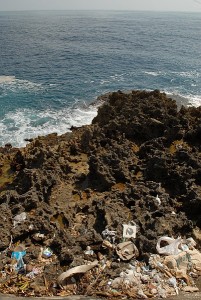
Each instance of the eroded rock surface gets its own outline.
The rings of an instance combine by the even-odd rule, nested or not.
[[[150,252],[155,253],[156,241],[159,236],[167,235],[176,237],[180,235],[188,237],[192,236],[201,247],[201,212],[201,108],[188,108],[182,107],[178,110],[176,102],[158,91],[149,92],[141,91],[133,91],[129,93],[123,93],[119,91],[108,95],[104,97],[105,102],[99,109],[98,114],[91,126],[83,126],[61,136],[53,134],[35,139],[24,148],[20,149],[13,148],[9,145],[0,149],[0,208],[2,216],[0,223],[1,230],[0,251],[4,251],[9,246],[11,235],[14,243],[20,242],[25,244],[27,248],[26,261],[31,262],[37,261],[40,248],[47,246],[51,248],[58,258],[57,268],[53,270],[45,270],[47,277],[54,281],[63,268],[76,266],[83,263],[85,259],[84,251],[88,245],[95,253],[91,260],[97,257],[98,252],[104,253],[102,231],[106,228],[117,231],[116,242],[122,242],[122,225],[131,221],[136,222],[138,229],[136,243],[140,253],[140,257],[146,260]],[[13,217],[25,211],[27,216],[24,222],[13,226]],[[110,271],[110,276],[120,267],[115,262],[113,267]],[[160,199],[161,205],[156,200],[157,194]],[[43,234],[43,238],[39,237],[38,233]],[[2,267],[5,261],[1,261]]]

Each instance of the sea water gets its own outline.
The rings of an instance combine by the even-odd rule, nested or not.
[[[97,107],[89,105],[99,95],[111,91],[120,90],[143,89],[149,90],[158,89],[167,93],[180,100],[184,105],[201,106],[201,13],[132,12],[108,11],[36,11],[34,12],[0,12],[0,146],[10,143],[14,146],[25,146],[25,139],[47,134],[53,132],[60,134],[69,131],[71,126],[79,126],[90,123],[97,113]]]

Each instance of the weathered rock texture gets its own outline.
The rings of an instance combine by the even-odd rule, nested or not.
[[[56,272],[46,269],[48,276],[54,278],[60,272],[59,268],[65,266],[72,267],[84,262],[84,251],[88,245],[95,251],[95,258],[98,251],[103,253],[101,232],[107,227],[111,230],[117,230],[116,242],[120,242],[122,238],[122,224],[131,221],[135,221],[138,227],[136,244],[140,252],[141,258],[146,258],[148,253],[155,252],[157,237],[164,235],[193,237],[199,244],[201,240],[201,142],[201,108],[187,108],[183,107],[178,111],[176,102],[158,91],[149,92],[141,91],[134,91],[125,94],[119,91],[111,94],[104,98],[105,102],[99,109],[97,117],[93,121],[92,125],[74,129],[72,133],[68,133],[61,136],[53,134],[35,139],[23,149],[14,149],[9,145],[0,149],[0,209],[2,217],[0,219],[0,251],[4,250],[9,246],[11,234],[14,242],[20,241],[27,246],[27,261],[36,261],[41,246],[49,246],[58,257],[59,265]],[[13,217],[22,212],[27,212],[27,220],[13,228]],[[46,238],[38,238],[37,233],[44,233]],[[161,201],[161,206],[157,203],[156,198],[157,194]]]

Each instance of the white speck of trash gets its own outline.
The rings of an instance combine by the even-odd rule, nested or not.
[[[83,252],[87,255],[93,255],[94,253],[94,252],[89,245],[88,247],[87,245],[85,252]]]
[[[175,277],[171,277],[170,279],[169,277],[168,284],[173,287],[174,287],[176,293],[178,296],[178,292],[177,281]]]
[[[45,236],[45,235],[41,233],[37,233],[36,232],[35,237],[40,238],[44,238]]]
[[[14,221],[13,223],[14,229],[16,225],[21,223],[25,221],[27,217],[26,212],[21,212],[23,213],[16,215],[13,219]]]
[[[159,197],[158,198],[158,194],[155,199],[158,205],[161,205],[161,201]]]

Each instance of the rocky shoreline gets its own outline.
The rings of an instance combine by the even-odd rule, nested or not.
[[[134,221],[137,227],[137,236],[135,242],[141,261],[148,262],[151,253],[156,253],[156,243],[160,236],[172,236],[193,237],[200,250],[201,246],[201,218],[200,214],[201,202],[201,107],[177,108],[176,102],[157,90],[152,92],[140,91],[132,91],[128,93],[117,92],[111,93],[102,98],[104,102],[99,108],[98,113],[91,125],[78,128],[73,128],[72,132],[59,136],[54,133],[44,137],[39,137],[30,142],[25,148],[18,149],[8,145],[0,148],[0,207],[2,215],[0,222],[1,231],[0,248],[1,255],[0,270],[5,271],[6,266],[10,265],[12,248],[20,243],[26,246],[25,264],[31,269],[38,261],[42,248],[47,247],[52,250],[52,263],[43,265],[43,275],[37,276],[28,285],[30,294],[36,296],[58,294],[53,284],[62,271],[86,263],[85,251],[89,246],[93,254],[86,260],[93,261],[105,254],[112,262],[104,276],[108,279],[113,278],[125,267],[118,262],[111,250],[102,246],[104,239],[102,233],[106,228],[116,232],[115,243],[122,242],[122,225]],[[9,285],[5,286],[6,279],[1,279],[1,290],[10,293]],[[25,212],[25,220],[14,223],[15,217]],[[14,286],[15,280],[12,287],[15,294],[23,295],[22,291]],[[78,294],[84,290],[84,284],[81,291],[77,290]],[[156,197],[160,198],[160,203],[156,201]]]

